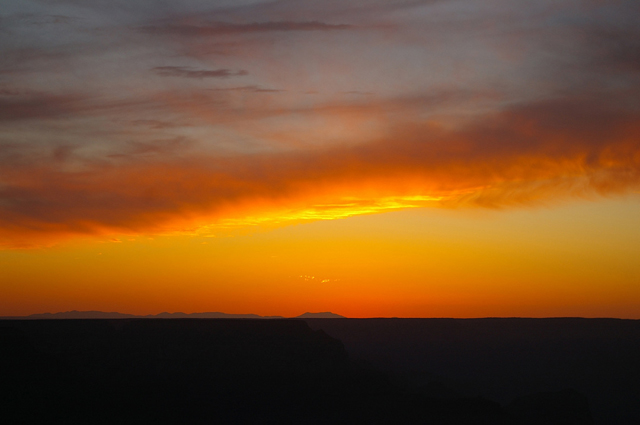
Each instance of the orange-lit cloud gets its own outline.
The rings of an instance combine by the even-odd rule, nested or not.
[[[482,117],[459,128],[445,128],[429,122],[404,124],[392,127],[384,138],[353,145],[228,156],[192,154],[186,157],[130,155],[111,162],[86,162],[77,170],[65,170],[65,162],[33,157],[25,148],[5,147],[1,179],[0,227],[3,243],[12,246],[76,234],[128,233],[188,231],[265,223],[272,224],[344,217],[426,205],[500,207],[532,204],[570,197],[619,194],[640,188],[640,115],[633,111],[621,110],[615,105],[589,99],[573,99],[542,102],[514,107]],[[138,153],[149,152],[152,147],[137,146]]]
[[[7,247],[42,245],[78,235],[188,232],[213,234],[245,226],[279,226],[303,221],[331,219],[417,207],[507,207],[537,205],[577,197],[609,196],[638,190],[640,178],[640,81],[638,77],[637,4],[630,2],[534,2],[524,5],[444,1],[301,1],[204,5],[195,1],[164,9],[145,2],[115,6],[89,1],[86,6],[43,5],[38,14],[12,2],[0,24],[2,58],[0,88],[0,245]]]

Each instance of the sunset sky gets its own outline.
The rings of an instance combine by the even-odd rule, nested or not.
[[[293,316],[309,311],[330,311],[350,317],[403,317],[570,316],[640,318],[640,2],[608,0],[272,0],[1,0],[0,15],[0,316],[76,310],[97,310],[139,314],[213,311]]]

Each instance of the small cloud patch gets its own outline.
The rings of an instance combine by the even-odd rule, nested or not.
[[[161,66],[152,68],[152,71],[161,76],[168,77],[176,77],[200,79],[209,78],[224,78],[248,75],[247,70],[232,70],[224,68],[211,70],[207,69],[195,69],[190,67],[178,66]]]

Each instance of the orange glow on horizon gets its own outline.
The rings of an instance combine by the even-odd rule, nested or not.
[[[77,310],[99,310],[146,314],[165,311],[246,313],[293,316],[309,311],[330,311],[352,317],[377,316],[607,316],[640,318],[640,65],[637,54],[638,2],[569,1],[499,5],[492,1],[292,1],[171,2],[171,7],[120,6],[101,1],[67,2],[24,2],[8,0],[0,24],[0,273],[0,315]]]
[[[330,311],[350,317],[428,317],[551,316],[566,315],[600,317],[607,316],[637,318],[639,289],[634,283],[640,273],[637,263],[639,232],[633,227],[639,203],[633,203],[635,212],[624,213],[619,202],[610,202],[605,208],[586,203],[543,211],[473,213],[461,211],[415,209],[308,223],[226,237],[182,236],[105,238],[103,242],[76,242],[55,248],[0,252],[5,297],[0,306],[5,315],[74,310],[97,310],[154,315],[163,311],[247,313],[294,316],[310,311]],[[594,232],[592,225],[603,215],[616,212],[618,220]],[[538,226],[527,225],[534,215]]]

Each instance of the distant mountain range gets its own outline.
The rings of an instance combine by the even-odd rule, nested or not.
[[[126,314],[115,312],[89,311],[78,311],[74,310],[65,312],[36,314],[25,316],[10,316],[0,317],[0,319],[27,319],[31,320],[50,319],[119,319],[142,318],[172,319],[175,318],[210,318],[233,319],[283,319],[283,316],[262,316],[254,314],[231,314],[216,312],[191,313],[189,314],[180,312],[172,313],[165,312],[154,315],[140,315]],[[299,316],[292,318],[312,319],[325,318],[344,318],[346,317],[329,312],[312,313],[307,312]]]
[[[314,313],[307,312],[295,318],[309,319],[330,318],[347,318],[344,316],[329,312],[326,312]]]

